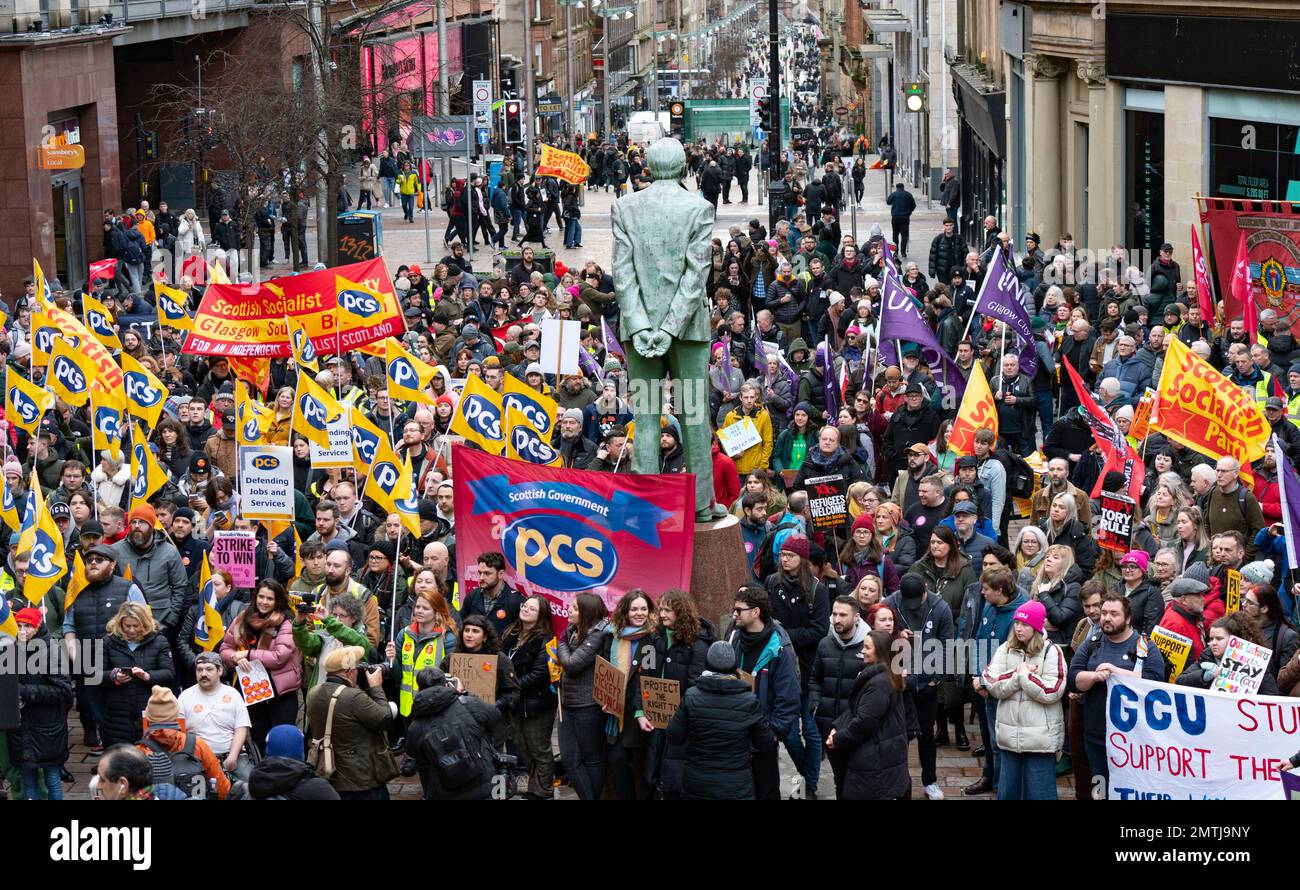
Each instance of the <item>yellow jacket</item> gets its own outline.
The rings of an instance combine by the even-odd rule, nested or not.
[[[421,192],[421,184],[418,176],[414,171],[400,174],[397,178],[397,183],[399,194],[406,195],[413,195]]]
[[[774,441],[773,431],[770,414],[764,406],[758,405],[750,416],[761,438],[761,442],[748,448],[734,458],[737,471],[741,478],[758,469],[765,469],[769,467]],[[724,428],[738,422],[745,416],[741,408],[736,408],[725,416],[720,428]]]

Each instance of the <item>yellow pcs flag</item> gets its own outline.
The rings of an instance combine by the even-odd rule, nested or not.
[[[223,265],[221,262],[213,262],[208,264],[209,284],[223,284],[227,285],[232,283],[229,278]]]
[[[17,637],[18,633],[18,627],[14,616],[5,597],[0,597],[0,633],[7,634],[12,637]]]
[[[369,319],[383,310],[388,300],[384,295],[362,282],[353,282],[336,273],[335,278],[339,331],[347,331],[369,326],[374,323]]]
[[[156,426],[169,394],[168,390],[150,370],[129,354],[123,353],[121,357],[123,376],[123,386],[127,409],[131,415],[148,423],[151,428]]]
[[[168,476],[162,469],[149,447],[145,436],[139,424],[135,424],[132,431],[131,470],[131,508],[144,503],[168,481]]]
[[[32,383],[12,366],[8,371],[5,401],[5,417],[16,426],[34,437],[43,415],[48,410],[54,407],[55,397],[53,393]]]
[[[237,441],[239,445],[262,445],[266,439],[270,427],[276,419],[275,410],[256,401],[253,397],[248,382],[240,380],[235,384]]]
[[[92,419],[93,448],[97,451],[119,451],[126,427],[126,403],[124,397],[117,392],[104,393],[97,392],[94,401]]]
[[[85,324],[90,331],[105,347],[118,350],[122,349],[120,339],[114,326],[115,320],[110,310],[100,301],[86,293],[83,297],[83,308]]]
[[[508,435],[506,439],[505,456],[510,459],[519,460],[550,467],[562,467],[563,463],[562,455],[552,447],[539,433],[533,424],[525,414],[509,404],[506,409]]]
[[[40,605],[49,591],[67,572],[67,564],[62,535],[46,505],[43,494],[33,472],[34,488],[32,492],[35,508],[34,536],[30,545],[30,560],[24,584],[24,595],[34,605]]]
[[[436,368],[427,364],[410,353],[394,338],[389,337],[385,342],[386,350],[385,354],[387,382],[390,398],[434,404],[434,399],[425,391],[430,385],[432,380],[438,373]]]
[[[97,369],[90,357],[76,349],[67,338],[61,336],[54,341],[46,380],[46,384],[55,395],[74,407],[80,407],[86,404],[90,396],[90,387],[97,378]]]
[[[391,445],[389,436],[366,417],[360,409],[352,405],[349,417],[353,443],[353,465],[359,477],[368,474],[376,458],[381,444]]]
[[[193,320],[186,308],[188,301],[188,296],[185,291],[166,285],[156,280],[154,284],[158,319],[160,324],[169,326],[180,331],[187,331],[193,328]]]
[[[19,515],[18,508],[11,490],[7,482],[0,480],[0,519],[15,533],[20,532],[23,516]]]
[[[210,652],[220,644],[225,634],[225,628],[217,607],[218,603],[214,588],[208,555],[205,551],[201,568],[199,601],[203,609],[195,624],[193,642],[204,651]]]
[[[504,424],[504,411],[502,397],[474,374],[469,374],[466,379],[463,391],[450,425],[450,431],[476,444],[489,454],[500,455],[504,448],[503,428]]]
[[[289,343],[294,360],[300,365],[308,368],[314,373],[319,372],[319,361],[315,348],[304,326],[295,318],[286,315],[286,323]]]
[[[80,593],[87,587],[89,583],[80,548],[74,552],[74,562],[71,577],[67,586],[64,603],[64,613],[68,610],[75,602]]]
[[[312,443],[325,450],[330,448],[328,426],[343,415],[343,408],[331,394],[317,384],[307,372],[298,374],[298,384],[291,423],[292,429],[300,433]]]
[[[974,437],[978,430],[988,428],[997,436],[999,425],[996,404],[981,363],[977,361],[973,366],[961,404],[948,437],[948,445],[958,456],[968,456],[974,454]]]
[[[552,439],[558,415],[558,404],[553,398],[535,390],[511,374],[504,374],[503,403],[507,409],[513,408],[523,414],[539,433],[546,442]]]
[[[411,522],[413,486],[409,461],[400,461],[385,438],[380,444],[370,471],[369,481],[365,493],[387,513],[395,513],[401,517],[403,526],[414,535],[419,536],[418,507]]]
[[[39,262],[33,257],[33,278],[35,290],[35,297],[38,308],[42,310],[49,307],[49,286]]]
[[[32,349],[31,367],[47,367],[50,360],[52,351],[55,343],[58,339],[65,336],[61,329],[56,325],[47,313],[38,311],[32,313],[30,340]],[[72,346],[78,345],[76,338],[72,338]]]

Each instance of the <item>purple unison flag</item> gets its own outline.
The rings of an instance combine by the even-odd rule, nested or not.
[[[625,352],[621,345],[613,335],[608,326],[605,318],[602,315],[601,324],[602,338],[607,352],[617,355],[626,364],[626,357]]]
[[[592,376],[599,383],[603,385],[603,375],[599,366],[593,357],[585,348],[581,348],[581,343],[578,354],[580,368],[586,373]]]
[[[723,367],[729,370],[733,367],[732,361],[731,340],[731,336],[729,332],[720,341],[723,346]]]
[[[959,401],[965,390],[965,378],[952,357],[944,353],[934,333],[923,319],[915,302],[893,276],[886,276],[882,289],[881,317],[878,348],[881,356],[887,364],[901,365],[901,358],[894,346],[895,341],[914,342],[920,347],[938,382],[953,389],[953,397]]]
[[[1294,569],[1300,566],[1300,542],[1296,539],[1300,532],[1300,479],[1287,457],[1279,439],[1275,435],[1272,440],[1278,473],[1282,517],[1285,530],[1284,539],[1289,568]]]
[[[825,338],[819,349],[817,359],[822,368],[824,397],[828,423],[834,423],[840,407],[840,395],[836,378],[834,359],[829,342],[829,338]]]
[[[1005,323],[1016,333],[1022,342],[1029,343],[1031,348],[1021,353],[1021,370],[1032,378],[1037,369],[1037,357],[1032,347],[1033,331],[1029,315],[1021,299],[1021,286],[1018,278],[1008,262],[1008,252],[999,248],[995,250],[972,311]]]
[[[756,323],[755,322],[753,332],[753,348],[752,363],[759,374],[764,375],[767,371],[767,352],[766,347]]]

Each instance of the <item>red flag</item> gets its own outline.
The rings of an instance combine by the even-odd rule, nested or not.
[[[89,280],[92,284],[97,278],[103,278],[111,282],[115,277],[117,264],[118,260],[111,258],[90,262],[88,269],[89,273]]]
[[[1212,326],[1215,322],[1213,292],[1211,286],[1207,263],[1199,241],[1197,228],[1194,224],[1191,228],[1193,265],[1199,305],[1203,321]]]
[[[226,358],[236,377],[247,382],[261,394],[263,398],[267,397],[271,380],[270,373],[270,359],[230,356]]]
[[[1245,232],[1241,231],[1236,255],[1230,280],[1230,290],[1242,314],[1250,343],[1254,343],[1258,334],[1258,311],[1254,298],[1252,283],[1250,279],[1248,251]]]
[[[1115,471],[1122,472],[1128,481],[1127,493],[1136,503],[1140,503],[1145,473],[1144,464],[1111,417],[1096,402],[1069,360],[1062,355],[1062,359],[1084,412],[1084,418],[1105,461],[1090,496],[1098,497],[1107,472]]]

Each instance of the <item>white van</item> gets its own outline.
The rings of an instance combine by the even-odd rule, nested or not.
[[[630,142],[646,145],[651,144],[666,135],[666,131],[662,123],[656,116],[653,111],[634,112],[629,119],[627,126],[628,137]]]

